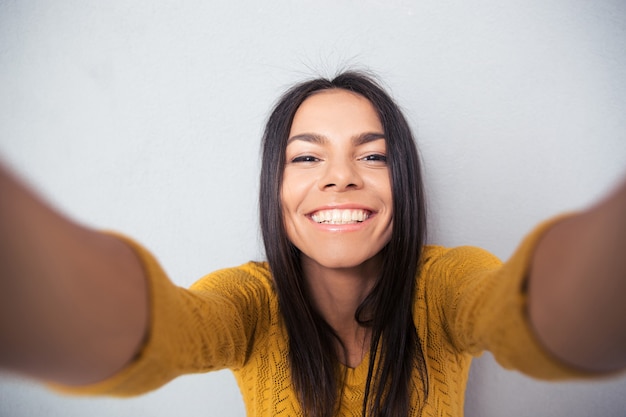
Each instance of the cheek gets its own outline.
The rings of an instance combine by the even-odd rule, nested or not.
[[[300,206],[307,197],[309,186],[304,178],[299,178],[292,175],[286,175],[280,190],[280,197],[283,213],[283,217],[296,214]]]

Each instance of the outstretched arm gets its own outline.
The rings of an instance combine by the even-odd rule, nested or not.
[[[99,381],[113,374],[131,360],[138,350],[145,335],[148,319],[148,306],[146,282],[140,263],[130,248],[116,238],[80,226],[56,212],[14,178],[0,164],[0,366],[36,377],[65,384],[76,385]]]
[[[581,369],[591,371],[613,371],[626,367],[626,181],[610,197],[586,211],[557,223],[548,230],[536,248],[529,278],[529,313],[531,322],[539,338],[547,349],[563,361]]]

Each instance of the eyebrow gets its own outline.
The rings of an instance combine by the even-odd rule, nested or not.
[[[299,140],[303,141],[317,144],[322,145],[328,142],[328,138],[326,136],[312,133],[305,133],[293,136],[288,139],[287,144],[288,145],[294,141]],[[381,139],[385,139],[385,135],[380,132],[367,132],[356,135],[351,138],[353,145],[358,146],[377,140]]]

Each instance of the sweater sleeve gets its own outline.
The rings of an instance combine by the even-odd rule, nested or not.
[[[440,289],[435,292],[441,303],[439,310],[451,343],[460,351],[476,355],[487,349],[493,354],[497,362],[505,368],[518,370],[532,377],[551,380],[589,376],[590,374],[569,367],[545,350],[534,333],[527,312],[526,282],[534,250],[545,231],[559,218],[540,224],[525,238],[508,261],[502,264],[496,257],[485,251],[474,247],[461,247],[448,250],[430,264],[429,271],[436,281],[431,283]]]
[[[237,368],[244,364],[258,329],[259,322],[265,321],[268,279],[266,269],[251,263],[239,267],[214,272],[201,279],[188,290],[176,286],[170,281],[157,261],[146,249],[126,237],[115,235],[132,247],[140,259],[149,284],[150,312],[150,327],[143,346],[135,358],[122,370],[104,381],[89,385],[76,387],[50,385],[55,390],[76,395],[94,395],[133,396],[153,390],[182,374],[203,372],[225,368]]]

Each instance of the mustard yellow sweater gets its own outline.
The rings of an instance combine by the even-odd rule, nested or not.
[[[151,302],[151,325],[149,337],[137,359],[120,373],[101,383],[79,388],[65,389],[75,394],[134,395],[154,389],[183,374],[231,368],[241,389],[248,416],[298,416],[302,414],[291,384],[287,335],[280,315],[277,298],[267,264],[253,262],[209,274],[187,289],[177,287],[170,282],[157,262],[147,251],[132,241],[127,240],[140,256],[150,282]],[[471,357],[485,350],[491,351],[502,366],[517,369],[531,376],[550,379],[577,376],[576,372],[560,364],[543,351],[532,333],[525,312],[524,281],[533,249],[547,225],[542,225],[528,236],[508,262],[503,264],[491,254],[474,247],[445,248],[437,246],[425,246],[413,311],[415,325],[423,344],[429,379],[429,397],[421,416],[462,416],[465,390]],[[361,410],[368,358],[357,367],[346,370],[347,378],[340,416],[358,416]],[[420,387],[419,380],[413,386]]]

